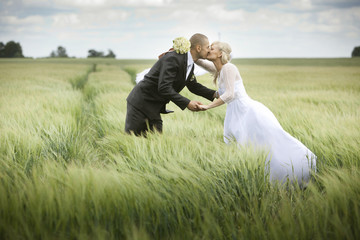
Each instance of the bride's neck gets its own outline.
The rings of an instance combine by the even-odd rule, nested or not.
[[[223,65],[220,59],[217,59],[213,61],[214,64],[217,70],[217,72],[220,72],[224,64]]]

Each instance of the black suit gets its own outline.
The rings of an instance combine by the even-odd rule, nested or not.
[[[157,130],[162,131],[162,123],[160,113],[166,113],[165,106],[169,101],[173,102],[183,110],[186,108],[190,101],[189,99],[182,96],[178,93],[186,86],[192,93],[199,95],[212,101],[215,91],[207,88],[199,83],[197,82],[192,69],[187,79],[185,81],[187,68],[187,54],[178,54],[174,51],[166,54],[158,60],[150,70],[144,77],[144,79],[137,84],[130,93],[127,99],[128,105],[127,104],[128,109],[127,113],[125,131],[129,132],[133,131],[137,135],[145,132],[148,124],[151,130],[154,126]]]

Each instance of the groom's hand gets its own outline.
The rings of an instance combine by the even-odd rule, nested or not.
[[[199,111],[202,109],[198,106],[202,105],[202,103],[198,101],[190,101],[187,107],[189,110],[194,111]]]

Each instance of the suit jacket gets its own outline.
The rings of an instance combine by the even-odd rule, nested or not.
[[[212,101],[215,90],[211,90],[197,82],[192,69],[187,79],[185,80],[187,68],[187,54],[178,54],[174,51],[166,54],[158,60],[150,70],[144,77],[144,80],[140,81],[132,90],[127,98],[128,103],[132,105],[141,111],[151,119],[161,119],[160,113],[166,113],[165,109],[165,105],[170,101],[174,102],[179,107],[184,110],[191,101],[178,93],[186,86],[193,93]]]

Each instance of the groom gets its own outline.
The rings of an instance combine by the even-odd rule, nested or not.
[[[205,60],[210,50],[208,38],[204,35],[198,33],[193,35],[190,39],[191,46],[190,51],[184,54],[179,54],[174,51],[167,53],[159,59],[144,77],[144,80],[140,81],[132,90],[127,98],[127,112],[125,126],[126,133],[133,133],[138,136],[145,135],[148,130],[162,132],[162,121],[160,113],[169,113],[165,106],[170,100],[183,110],[187,108],[192,111],[200,111],[199,105],[202,103],[196,101],[192,101],[178,93],[186,86],[192,93],[203,97],[211,101],[215,98],[215,90],[209,89],[197,82],[193,73],[194,69],[194,63],[200,58]]]

